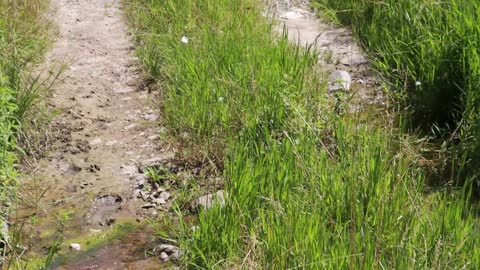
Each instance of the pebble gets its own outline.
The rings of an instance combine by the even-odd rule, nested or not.
[[[80,251],[81,249],[81,245],[77,243],[72,243],[71,245],[70,243],[70,248],[74,251]]]
[[[157,205],[164,205],[166,204],[166,200],[159,198],[157,199],[153,199],[152,202]]]
[[[225,201],[226,193],[224,190],[220,190],[215,193],[202,196],[195,200],[192,204],[191,210],[198,210],[202,208],[206,210],[207,210],[211,208],[216,204],[220,204],[218,205],[223,206],[225,205]]]
[[[160,258],[164,261],[168,261],[169,257],[167,254],[168,253],[162,252],[160,254]]]
[[[135,124],[131,124],[127,126],[123,129],[127,130],[135,128],[137,125]]]
[[[355,54],[351,55],[348,55],[340,59],[340,63],[349,66],[356,66],[368,63],[368,61],[366,58],[359,54]]]
[[[149,203],[144,205],[140,208],[147,209],[156,208],[156,205],[152,203]]]
[[[124,175],[135,175],[138,171],[138,170],[137,166],[132,165],[128,165],[126,166],[122,166],[121,169],[121,174]]]
[[[90,145],[95,145],[100,144],[102,143],[102,139],[101,138],[97,138],[89,142]]]
[[[142,196],[142,191],[139,189],[135,189],[132,196],[134,198],[141,198]]]
[[[155,140],[159,139],[159,136],[157,135],[151,135],[153,136],[149,136],[148,139],[151,140]]]
[[[157,120],[158,119],[158,115],[154,114],[148,114],[143,117],[144,119],[152,122]]]
[[[349,73],[345,71],[339,70],[335,70],[330,76],[328,82],[329,80],[329,87],[328,87],[330,91],[349,90],[350,90],[351,84],[351,77]]]
[[[165,201],[167,201],[170,197],[171,196],[169,192],[164,191],[160,193],[159,199],[161,199]]]
[[[108,142],[104,145],[108,146],[112,146],[118,143],[118,141],[116,140],[112,140]]]

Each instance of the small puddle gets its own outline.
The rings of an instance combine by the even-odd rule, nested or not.
[[[67,270],[76,269],[80,270],[93,269],[105,269],[109,270],[132,269],[157,269],[161,268],[162,263],[152,254],[148,251],[153,249],[156,244],[153,237],[154,233],[150,228],[144,226],[135,228],[133,225],[119,225],[123,227],[120,232],[116,232],[113,236],[103,243],[93,243],[91,247],[86,251],[75,252],[70,250],[68,254],[62,255],[55,257],[52,264],[48,269],[61,270]],[[89,246],[89,239],[83,244]],[[99,240],[92,239],[93,242]]]

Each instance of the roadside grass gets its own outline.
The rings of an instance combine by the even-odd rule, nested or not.
[[[4,263],[1,259],[5,253],[8,245],[8,239],[5,221],[6,221],[10,212],[10,207],[16,196],[16,189],[18,185],[16,167],[18,161],[17,154],[21,153],[17,139],[19,131],[26,131],[23,124],[39,112],[31,113],[32,108],[36,106],[39,97],[35,80],[31,80],[31,71],[33,66],[48,47],[50,39],[49,26],[44,14],[49,2],[45,0],[20,0],[16,1],[0,0],[0,136],[0,252],[0,266]]]
[[[480,5],[479,1],[459,0],[436,1],[414,0],[389,0],[385,1],[355,0],[316,0],[314,5],[320,8],[320,12],[329,14],[339,22],[350,25],[374,61],[376,68],[388,77],[394,86],[405,99],[405,106],[412,108],[412,128],[420,128],[436,139],[445,141],[451,150],[448,156],[455,169],[455,174],[463,174],[467,172],[478,177],[480,127],[480,97],[480,48],[478,44],[480,37]]]
[[[327,98],[324,74],[316,68],[317,56],[311,48],[300,48],[289,43],[286,34],[278,35],[267,18],[262,17],[258,2],[246,0],[164,0],[133,0],[124,2],[138,45],[137,54],[148,72],[161,88],[164,123],[172,135],[190,145],[185,150],[190,157],[215,161],[223,171],[227,200],[226,205],[199,212],[195,231],[186,220],[172,237],[177,239],[185,253],[181,266],[197,269],[474,269],[480,264],[480,234],[476,215],[478,208],[470,204],[472,180],[462,189],[447,189],[428,194],[423,171],[417,165],[416,158],[404,149],[411,144],[395,127],[377,127],[348,116],[336,115]]]

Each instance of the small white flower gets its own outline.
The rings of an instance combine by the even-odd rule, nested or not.
[[[184,35],[181,39],[181,42],[185,44],[187,44],[189,41],[189,39],[185,36]]]
[[[418,87],[422,85],[423,84],[419,81],[416,81],[415,83],[416,87]]]
[[[218,100],[219,104],[220,103],[224,101],[224,97],[219,97]]]

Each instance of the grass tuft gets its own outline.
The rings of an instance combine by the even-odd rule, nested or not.
[[[480,161],[480,143],[478,139],[480,135],[480,91],[480,49],[478,45],[480,26],[480,5],[479,1],[461,0],[433,1],[417,0],[393,0],[381,1],[359,0],[316,0],[315,4],[323,12],[335,15],[337,21],[350,25],[373,59],[377,69],[387,76],[393,83],[405,101],[405,106],[412,107],[412,128],[419,128],[435,138],[446,141],[450,148],[455,148],[450,153],[451,162],[456,167],[454,175],[463,174],[464,170],[474,175],[478,173],[478,165]]]
[[[396,133],[393,127],[376,127],[347,116],[335,115],[327,100],[324,76],[316,67],[317,57],[314,51],[290,44],[285,33],[280,35],[273,31],[272,23],[262,16],[257,2],[245,0],[164,0],[133,0],[124,2],[138,43],[138,56],[153,79],[160,85],[164,99],[162,103],[165,124],[172,135],[188,138],[191,148],[199,149],[201,158],[217,160],[222,163],[227,201],[225,206],[218,206],[198,214],[198,226],[193,230],[186,221],[174,236],[186,252],[182,263],[185,268],[216,269],[474,269],[480,264],[480,241],[475,207],[469,203],[472,180],[462,189],[448,189],[431,193],[426,192],[424,171],[417,166],[417,161],[406,149],[404,135]]]

